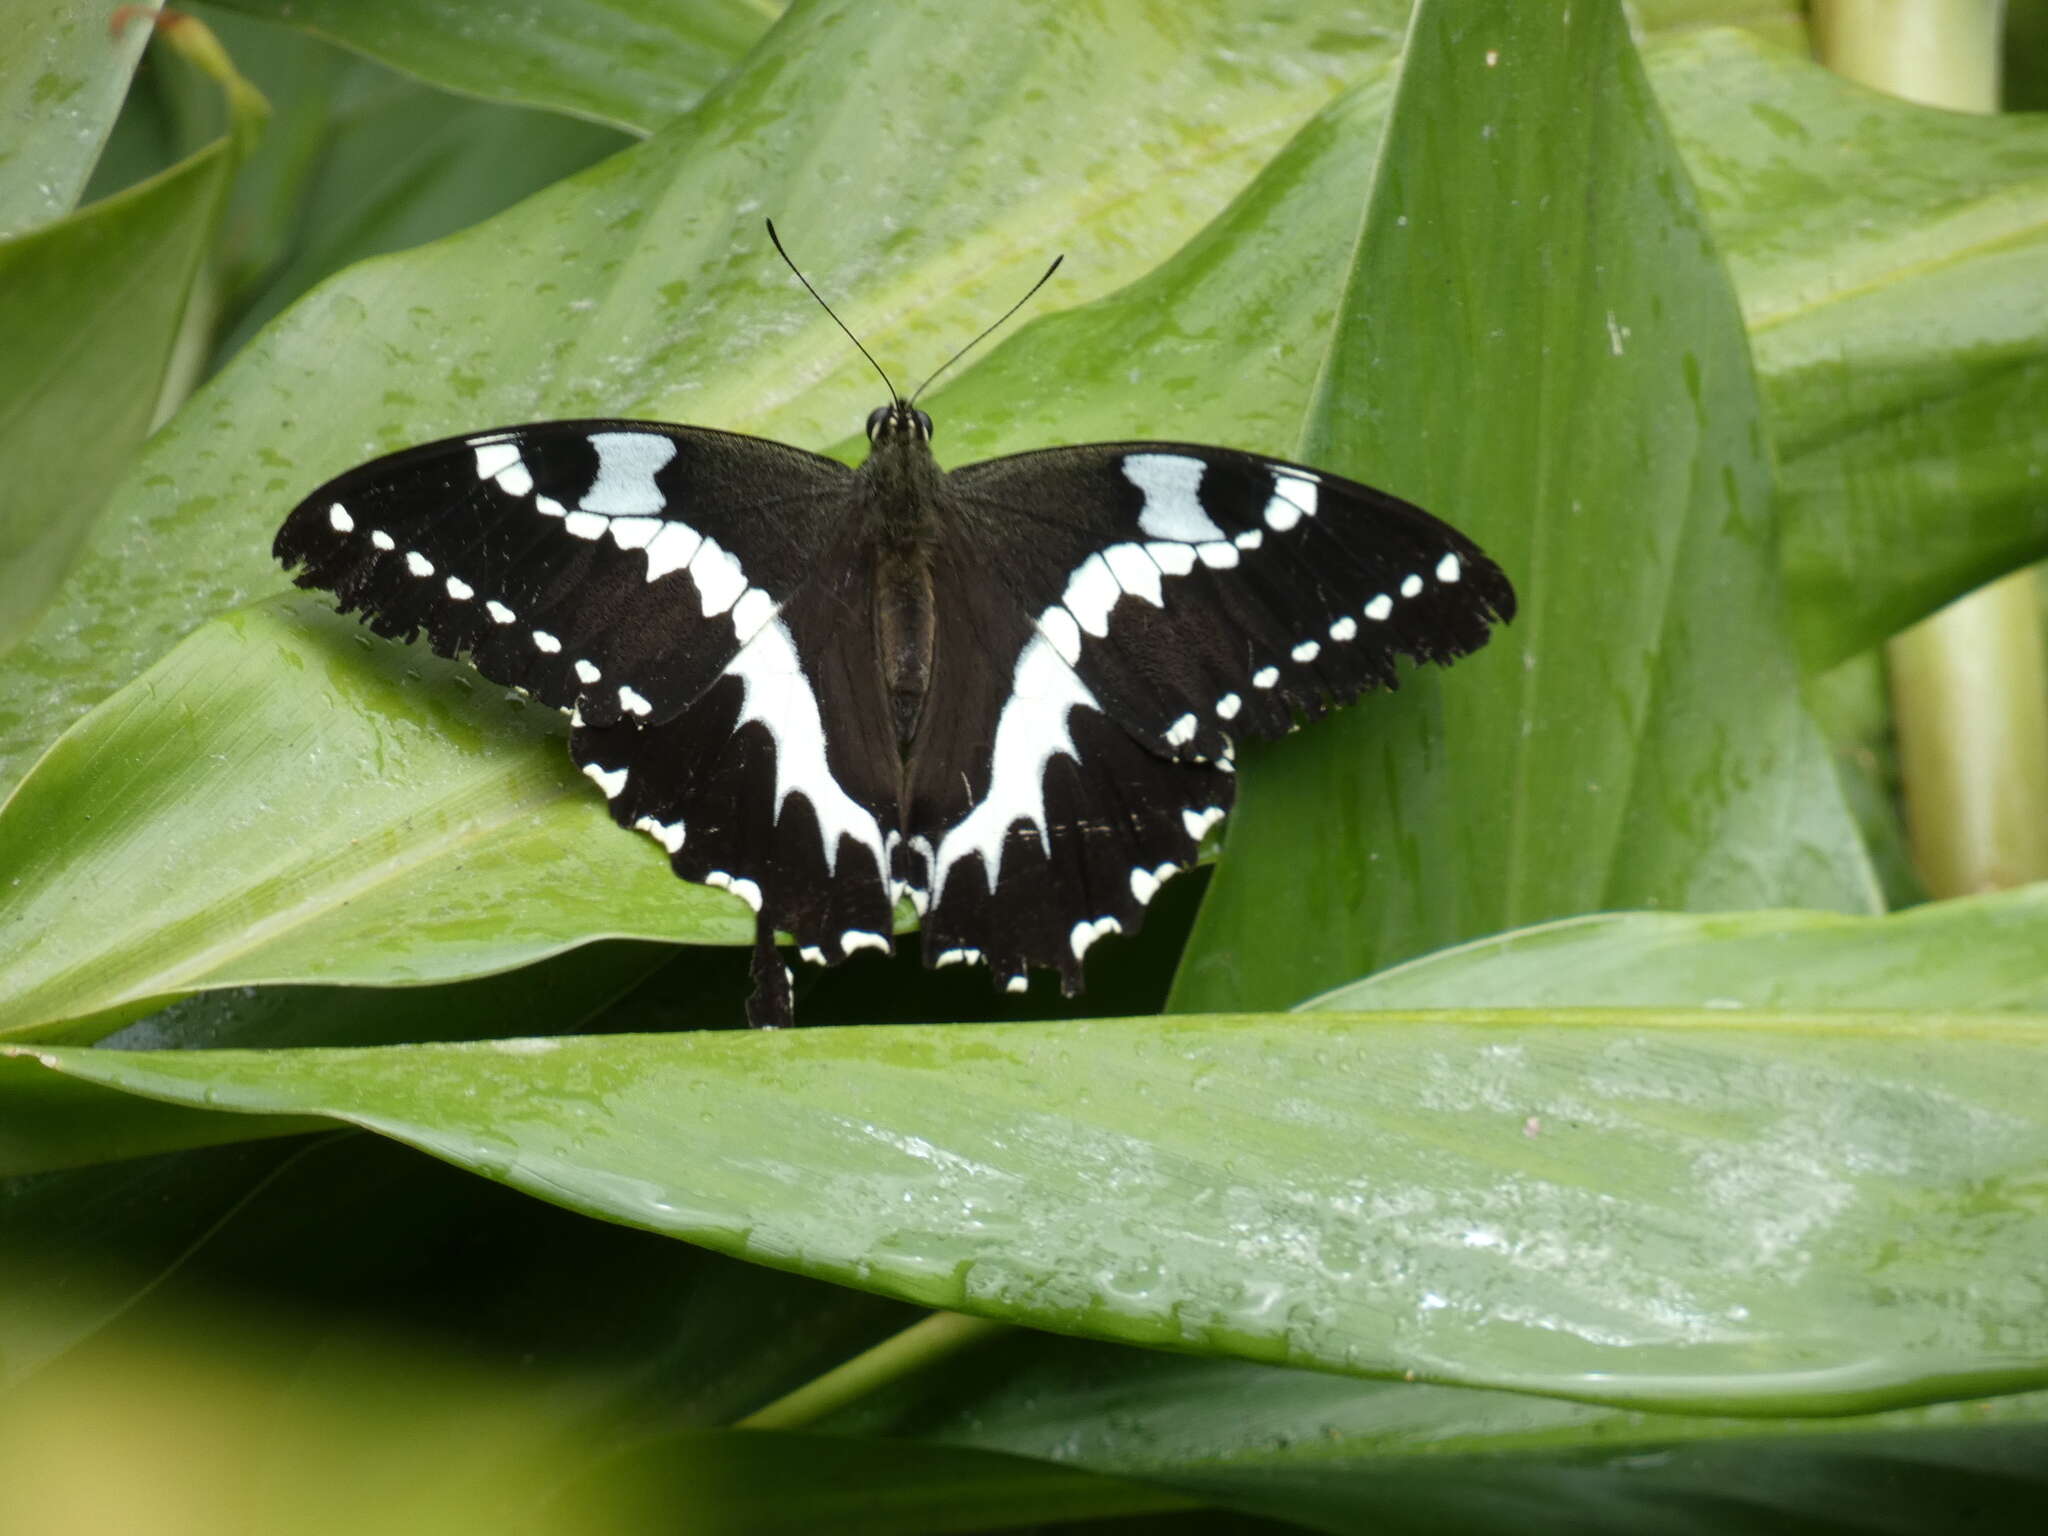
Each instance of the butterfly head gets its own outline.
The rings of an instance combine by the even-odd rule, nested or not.
[[[933,435],[933,425],[930,416],[899,397],[886,406],[879,407],[870,414],[865,428],[871,445],[879,446],[886,440],[929,442]]]

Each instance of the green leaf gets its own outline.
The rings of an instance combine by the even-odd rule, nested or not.
[[[1981,582],[2048,553],[2048,413],[2048,310],[2038,299],[2048,288],[2048,119],[1976,116],[1922,108],[1860,88],[1799,59],[1726,33],[1661,48],[1658,88],[1732,268],[1765,389],[1766,416],[1780,469],[1784,568],[1792,625],[1808,665],[1818,669],[1864,649]]]
[[[1615,9],[1524,7],[1480,25],[1452,8],[1424,5],[1411,35],[1401,93],[1376,160],[1349,152],[1358,212],[1337,326],[1311,360],[1321,380],[1304,435],[1307,461],[1374,478],[1467,527],[1522,587],[1522,610],[1512,628],[1444,681],[1430,675],[1246,763],[1241,804],[1173,997],[1184,1010],[1270,1007],[1463,937],[1604,906],[1732,907],[1789,904],[1856,909],[1874,904],[1869,872],[1823,745],[1805,713],[1780,625],[1769,473],[1737,310]],[[1597,197],[1555,196],[1570,186],[1597,186]]]
[[[137,14],[124,27],[113,27],[113,7],[91,0],[0,0],[0,35],[10,40],[0,59],[0,237],[13,236],[64,215],[74,207],[102,150],[150,33],[156,2],[128,8]],[[18,333],[7,328],[10,356],[18,356]]]
[[[2048,1316],[2039,1305],[2038,1256],[2048,1239],[2048,1111],[2036,1086],[2048,1064],[2048,1025],[2039,1016],[1594,1013],[1193,1018],[440,1044],[393,1050],[138,1053],[16,1046],[62,1074],[188,1105],[259,1115],[323,1115],[378,1131],[545,1199],[763,1263],[913,1301],[1067,1333],[1283,1363],[1706,1412],[1839,1413],[2048,1384]]]
[[[442,987],[293,987],[213,992],[164,1009],[120,1030],[109,1042],[113,1047],[137,1050],[387,1044],[494,1037],[513,1027],[569,1034],[601,1022],[606,1010],[657,973],[666,989],[688,992],[698,958],[647,945],[593,944],[508,974]],[[306,1130],[193,1112],[53,1080],[0,1062],[0,1178]],[[57,1033],[62,1039],[92,1038],[119,1021],[102,1018]]]
[[[1704,916],[1651,913],[1595,914],[1489,938],[1418,959],[1325,994],[1308,1006],[1326,1010],[1586,1006],[1772,1009],[1889,1008],[2048,1010],[2048,885],[1938,903],[1875,919],[1800,912],[1759,912]]]
[[[1195,1361],[1016,1334],[931,1379],[907,1383],[893,1401],[871,1400],[825,1426],[835,1434],[918,1439],[1048,1459],[1172,1485],[1232,1507],[1326,1531],[1401,1535],[1447,1531],[1751,1536],[1757,1530],[1894,1533],[1948,1530],[1961,1509],[1988,1529],[2027,1529],[2048,1482],[2048,1392],[1828,1419],[1730,1418],[1633,1412],[1508,1393],[1356,1381],[1219,1360]]]
[[[6,478],[0,493],[0,653],[26,634],[71,563],[105,500],[129,469],[149,427],[178,328],[204,255],[232,166],[232,150],[224,140],[149,182],[0,245],[0,333],[8,336],[9,364],[0,374],[0,462]]]
[[[491,0],[217,0],[225,8],[310,31],[442,87],[490,100],[566,112],[644,135],[684,113],[756,42],[781,9],[781,0]]]
[[[205,29],[187,17],[170,33],[176,51],[213,79],[227,102],[225,133],[171,169],[67,217],[0,243],[0,334],[8,337],[9,365],[0,375],[0,648],[4,654],[27,632],[71,563],[107,497],[128,471],[152,422],[186,309],[199,279],[232,171],[260,129],[266,103],[237,76]]]
[[[608,819],[562,751],[560,718],[481,682],[459,665],[379,641],[314,598],[294,597],[211,623],[62,740],[0,816],[0,867],[11,871],[10,899],[0,914],[0,950],[9,956],[0,1034],[112,1014],[111,1022],[184,991],[268,982],[432,981],[507,969],[594,936],[742,943],[752,934],[752,915],[731,895],[676,881],[657,848],[613,836]],[[364,666],[381,652],[393,666]]]

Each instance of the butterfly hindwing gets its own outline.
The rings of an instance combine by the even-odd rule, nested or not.
[[[924,956],[927,964],[986,963],[1002,983],[1019,989],[1031,967],[1054,967],[1068,992],[1079,990],[1086,951],[1106,933],[1135,931],[1160,883],[1196,857],[1202,836],[1229,808],[1234,787],[1229,763],[1177,762],[1108,716],[1086,683],[1018,601],[1016,570],[981,538],[949,540],[936,552],[935,589],[939,595],[931,684],[909,759],[905,847],[917,861],[912,882],[925,891]]]
[[[443,655],[468,654],[483,674],[596,723],[667,720],[686,707],[809,573],[850,492],[854,473],[832,460],[758,438],[644,422],[561,420],[426,444],[364,464],[321,487],[289,514],[274,543],[278,559],[303,568],[296,580],[337,592],[343,612],[360,610],[380,633],[406,636],[422,631]]]

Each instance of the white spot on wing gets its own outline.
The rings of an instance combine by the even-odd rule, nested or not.
[[[521,456],[516,446],[508,442],[498,442],[478,446],[474,451],[477,475],[480,480],[493,479],[504,470],[521,462]]]
[[[1197,562],[1195,550],[1190,544],[1155,542],[1144,546],[1145,552],[1164,573],[1170,576],[1185,576],[1193,570]]]
[[[1328,632],[1331,638],[1339,642],[1347,642],[1356,637],[1358,625],[1352,618],[1346,616],[1334,622],[1330,627]]]
[[[449,597],[456,601],[466,601],[474,597],[474,589],[458,577],[448,576],[444,585]]]
[[[1216,706],[1216,712],[1223,719],[1232,719],[1239,713],[1242,703],[1240,695],[1230,692],[1219,699]]]
[[[672,521],[664,523],[647,548],[647,581],[651,582],[689,565],[703,541],[702,536],[685,523]]]
[[[1313,641],[1305,641],[1294,646],[1290,654],[1295,661],[1302,663],[1312,662],[1320,653],[1320,645]]]
[[[934,961],[934,968],[944,968],[955,964],[982,963],[984,959],[983,952],[977,948],[961,947],[942,951]]]
[[[584,764],[582,771],[598,785],[607,799],[613,799],[623,790],[628,778],[628,770],[624,767],[608,770],[593,762]]]
[[[1198,724],[1196,716],[1191,713],[1187,713],[1177,718],[1164,734],[1164,738],[1169,744],[1178,746],[1192,740],[1197,732]]]
[[[861,949],[868,948],[886,952],[890,947],[888,939],[882,934],[870,931],[849,929],[840,935],[840,945],[843,951],[849,955]]]
[[[549,632],[536,629],[531,632],[533,642],[538,649],[545,653],[552,654],[559,653],[562,648],[560,640]]]
[[[1112,546],[1103,552],[1103,558],[1124,591],[1156,607],[1163,606],[1160,568],[1140,545],[1125,543]]]
[[[1065,662],[1070,666],[1077,662],[1081,653],[1082,642],[1080,629],[1073,616],[1061,605],[1047,608],[1037,621],[1037,629],[1051,644]]]
[[[1178,870],[1178,866],[1171,863],[1163,863],[1149,871],[1142,868],[1133,868],[1130,874],[1130,886],[1133,896],[1142,905],[1147,905],[1164,882]]]
[[[1252,679],[1254,686],[1263,689],[1269,689],[1275,686],[1279,678],[1279,673],[1277,667],[1267,666],[1254,673]]]
[[[826,963],[826,958],[821,948],[814,946],[804,946],[799,949],[800,958],[807,963],[821,966]]]
[[[1242,551],[1256,551],[1263,543],[1263,531],[1255,528],[1238,534],[1232,540],[1233,544]]]
[[[1444,556],[1435,569],[1436,578],[1443,584],[1455,584],[1460,580],[1462,572],[1461,562],[1457,554],[1451,553]]]
[[[1061,603],[1084,631],[1099,638],[1108,634],[1108,615],[1123,591],[1102,555],[1089,555],[1070,576]]]
[[[428,559],[417,551],[408,551],[406,558],[407,567],[414,576],[421,578],[431,576],[434,572],[434,567]]]
[[[606,517],[584,511],[575,511],[567,514],[564,520],[565,531],[578,538],[594,541],[602,537],[609,526],[609,521]]]
[[[1028,975],[1017,975],[1009,978],[1005,985],[1005,991],[1012,994],[1022,994],[1028,990]]]
[[[515,497],[524,497],[532,493],[534,485],[530,470],[521,462],[508,467],[496,476],[496,484],[505,494]]]
[[[1277,532],[1286,532],[1292,529],[1302,517],[1315,515],[1318,503],[1318,491],[1315,482],[1288,472],[1276,470],[1274,474],[1274,493],[1265,510],[1265,522]]]
[[[672,855],[679,851],[685,840],[685,826],[681,821],[665,824],[650,816],[642,816],[634,823],[635,829],[642,831],[655,839]]]
[[[1393,605],[1391,600],[1385,593],[1374,597],[1363,609],[1364,617],[1377,622],[1385,621],[1391,614]]]
[[[1422,592],[1424,584],[1422,579],[1419,575],[1411,574],[1404,578],[1399,590],[1402,597],[1411,599],[1417,596]]]
[[[777,605],[763,589],[750,587],[732,608],[731,618],[737,638],[744,644],[777,613]]]
[[[651,517],[621,516],[610,519],[609,531],[619,549],[645,549],[664,526],[660,519]]]
[[[656,474],[676,457],[677,445],[669,436],[646,432],[593,432],[588,440],[600,459],[596,479],[580,500],[583,511],[618,517],[662,513],[667,501],[655,481]]]
[[[352,517],[340,503],[332,503],[329,516],[330,526],[337,532],[345,534],[352,532],[355,526]]]
[[[1198,491],[1206,467],[1200,459],[1172,454],[1133,454],[1126,457],[1121,465],[1124,476],[1144,493],[1145,504],[1139,518],[1139,527],[1152,538],[1187,543],[1196,543],[1225,537],[1202,508]]]
[[[1195,551],[1203,564],[1213,569],[1232,569],[1239,564],[1239,551],[1234,543],[1227,541],[1218,541],[1195,546]]]
[[[382,530],[373,530],[371,536],[373,545],[381,551],[389,552],[395,550],[395,542],[390,535]]]
[[[1200,811],[1184,810],[1182,814],[1184,826],[1190,837],[1199,842],[1212,827],[1223,819],[1225,811],[1218,807],[1210,807]]]
[[[689,573],[699,590],[704,616],[708,617],[729,610],[749,587],[737,560],[707,537],[689,565]]]
[[[1104,916],[1091,920],[1084,920],[1075,924],[1070,933],[1070,947],[1077,960],[1083,958],[1088,949],[1103,935],[1122,932],[1120,922],[1113,916]]]
[[[574,664],[574,670],[580,681],[588,685],[597,683],[602,677],[601,670],[586,659],[578,659]]]
[[[485,606],[491,618],[500,625],[509,625],[515,621],[516,616],[512,609],[493,599],[487,601]]]
[[[629,713],[639,716],[646,716],[651,714],[652,707],[650,702],[631,687],[622,685],[618,690],[618,698],[622,709]]]

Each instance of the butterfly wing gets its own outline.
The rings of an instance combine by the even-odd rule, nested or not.
[[[301,585],[328,588],[383,635],[425,635],[442,655],[467,654],[483,674],[575,714],[570,754],[605,795],[614,819],[661,842],[679,876],[730,888],[757,911],[756,1022],[789,1022],[789,982],[772,945],[779,924],[824,960],[869,943],[886,949],[891,907],[886,840],[894,825],[897,763],[874,654],[851,471],[832,460],[757,438],[653,423],[585,421],[536,424],[429,444],[370,462],[324,485],[287,516],[274,547]]]
[[[481,673],[596,723],[668,721],[691,703],[810,573],[852,491],[853,471],[829,459],[759,438],[645,422],[563,421],[510,428],[422,445],[366,463],[323,485],[288,515],[273,544],[277,558],[301,569],[297,584],[331,590],[381,634],[410,637],[422,631],[440,654],[467,654]]]
[[[905,836],[928,894],[926,960],[985,959],[1002,976],[1049,964],[1076,990],[1083,953],[1102,933],[1134,929],[1159,882],[1194,859],[1202,835],[1230,806],[1234,739],[1281,734],[1306,716],[1397,681],[1397,657],[1444,664],[1478,647],[1515,606],[1511,584],[1469,539],[1415,507],[1355,482],[1260,456],[1191,445],[1126,443],[1048,450],[970,465],[947,476],[948,536],[939,554],[939,611],[933,682],[910,761]]]
[[[680,713],[666,721],[581,722],[571,736],[571,753],[606,796],[614,819],[651,836],[664,847],[678,876],[730,889],[757,912],[752,1022],[773,1027],[791,1022],[789,976],[773,946],[777,929],[790,933],[808,962],[832,965],[863,948],[890,951],[895,891],[887,879],[897,822],[898,758],[874,643],[872,552],[851,534],[818,561],[818,574],[732,655],[708,687]]]

